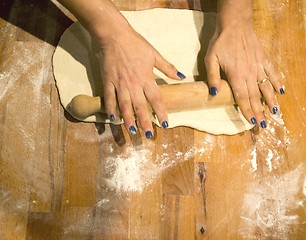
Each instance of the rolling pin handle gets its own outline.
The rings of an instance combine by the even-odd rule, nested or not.
[[[90,116],[95,114],[101,112],[105,113],[104,103],[102,99],[98,96],[97,97],[93,97],[81,94],[74,97],[71,101],[69,105],[69,108],[74,116],[79,119],[85,119]]]

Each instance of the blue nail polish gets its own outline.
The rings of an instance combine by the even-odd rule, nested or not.
[[[278,112],[278,109],[275,105],[272,109],[272,113],[275,114],[279,113]]]
[[[254,117],[251,118],[251,123],[255,125],[257,124],[256,118]]]
[[[260,124],[262,128],[266,128],[267,127],[265,119],[264,121],[263,119],[260,123]]]
[[[182,80],[186,78],[186,76],[182,73],[178,71],[177,72],[177,76]]]
[[[153,137],[153,135],[151,131],[147,131],[146,130],[145,135],[147,139],[152,139]]]
[[[285,92],[283,88],[280,88],[280,94],[283,94],[281,95],[285,94]]]
[[[115,117],[112,113],[109,117],[109,118],[111,122],[115,121]]]
[[[210,90],[210,95],[215,96],[218,94],[218,89],[215,87],[211,87]]]
[[[130,134],[135,135],[136,135],[137,131],[135,127],[135,125],[134,127],[133,125],[129,127],[129,130]]]
[[[162,124],[163,129],[164,128],[168,128],[169,126],[167,121],[163,121]]]

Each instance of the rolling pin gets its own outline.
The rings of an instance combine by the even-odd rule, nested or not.
[[[230,86],[226,81],[222,80],[221,83],[221,88],[219,92],[216,96],[212,96],[209,94],[209,90],[207,86],[204,82],[200,81],[193,82],[189,83],[175,84],[171,84],[159,85],[161,95],[164,101],[167,113],[175,112],[179,112],[191,110],[195,110],[211,108],[218,107],[226,105],[234,105],[235,103]],[[93,97],[85,95],[76,95],[71,101],[69,105],[70,111],[72,115],[78,119],[85,119],[88,117],[97,113],[105,113],[105,109],[103,100],[100,96]],[[152,109],[148,103],[148,108],[152,113]]]

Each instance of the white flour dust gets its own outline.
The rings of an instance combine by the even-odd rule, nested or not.
[[[1,169],[0,180],[2,189],[0,189],[0,209],[5,209],[5,211],[0,211],[0,236],[6,239],[17,238],[17,235],[26,230],[20,231],[20,228],[25,227],[19,217],[29,211],[35,210],[36,206],[45,206],[51,197],[50,170],[49,160],[50,156],[50,135],[48,135],[49,120],[46,124],[46,118],[50,113],[50,102],[49,85],[53,83],[50,60],[52,56],[54,47],[8,22],[0,28],[1,34],[7,43],[2,47],[0,55],[0,100],[3,104],[0,110],[0,115],[5,111],[4,125],[0,125],[2,139],[0,149]],[[10,17],[16,19],[18,12],[13,5]],[[15,229],[10,232],[5,231],[5,225],[16,226]],[[57,31],[54,27],[52,31]],[[5,237],[9,234],[8,238]]]
[[[242,208],[241,221],[239,228],[240,235],[245,239],[254,239],[258,240],[265,239],[290,239],[290,227],[294,224],[299,224],[300,214],[306,215],[306,196],[305,185],[306,181],[305,172],[305,165],[301,164],[295,169],[285,174],[280,178],[275,178],[274,176],[270,176],[263,178],[259,178],[258,180],[251,183],[245,196]]]
[[[268,153],[266,157],[266,163],[269,171],[271,172],[272,170],[272,160],[274,155],[273,154],[272,150],[270,149],[268,149]]]
[[[291,239],[290,230],[292,225],[299,224],[300,214],[306,215],[306,196],[305,185],[306,181],[305,172],[305,165],[301,164],[295,169],[282,175],[277,172],[279,168],[286,166],[287,151],[291,144],[291,140],[288,136],[289,131],[284,124],[281,114],[275,115],[269,114],[266,116],[268,128],[260,130],[259,134],[254,137],[256,141],[254,147],[251,151],[249,161],[251,165],[251,172],[255,173],[254,180],[250,184],[244,198],[241,215],[241,220],[239,228],[239,232],[243,239],[254,239],[258,240],[271,239]],[[261,174],[257,174],[259,170]]]
[[[153,162],[152,158],[152,154],[150,150],[143,147],[134,148],[129,146],[124,152],[117,155],[113,157],[108,157],[106,160],[106,170],[109,174],[109,176],[106,180],[106,183],[109,188],[119,193],[122,192],[141,192],[145,187],[149,185],[156,180],[157,175],[162,171],[165,166],[159,165]],[[112,146],[109,151],[113,152]]]
[[[110,178],[106,180],[108,186],[118,192],[138,191],[142,191],[144,187],[152,182],[160,170],[158,166],[150,163],[150,159],[151,155],[150,151],[146,149],[134,149],[130,147],[126,149],[125,153],[120,154],[115,157],[108,157],[106,160],[107,167],[107,171],[111,174]],[[146,175],[150,173],[150,177]]]
[[[160,173],[184,161],[191,159],[199,150],[193,147],[184,153],[177,151],[166,152],[156,156],[156,159],[153,158],[151,150],[144,147],[132,148],[134,147],[128,147],[124,152],[106,159],[106,169],[108,176],[105,180],[107,186],[118,193],[127,192],[141,192],[148,186],[158,179]],[[161,147],[166,150],[170,144],[165,144]],[[204,153],[204,149],[200,149],[200,154]],[[112,152],[114,151],[112,145],[109,150]]]
[[[255,172],[257,169],[257,163],[256,152],[256,148],[255,146],[251,153],[251,158],[250,160],[252,168],[251,172]]]
[[[284,124],[281,114],[275,115],[270,114],[266,116],[267,124],[267,128],[261,130],[259,134],[255,137],[256,139],[255,146],[251,151],[249,160],[248,160],[251,164],[251,172],[255,172],[258,170],[259,164],[263,165],[263,168],[270,172],[271,172],[284,164],[286,158],[286,154],[287,150],[291,143],[291,140],[287,136],[289,132]],[[262,161],[261,163],[258,161]]]

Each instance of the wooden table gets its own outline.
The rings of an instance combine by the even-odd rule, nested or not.
[[[286,94],[278,98],[281,107],[282,115],[275,118],[267,116],[269,127],[265,130],[255,129],[233,136],[215,136],[184,127],[166,130],[156,129],[156,138],[152,141],[145,139],[141,133],[131,138],[123,127],[74,121],[61,107],[52,72],[52,54],[61,34],[72,22],[53,2],[45,0],[35,1],[16,0],[12,1],[1,0],[0,40],[0,239],[199,239],[306,239],[306,172],[305,168],[306,152],[306,91],[305,68],[306,64],[305,29],[306,0],[256,0],[254,6],[256,30],[268,55],[276,67],[286,87]],[[201,9],[212,12],[215,8],[215,1],[176,1],[164,0],[154,1],[118,0],[114,1],[120,9],[131,10],[159,7]],[[115,182],[114,173],[118,170],[115,164],[139,163],[134,166],[126,165],[126,169],[137,172],[129,177],[141,176],[129,185],[127,175]]]

